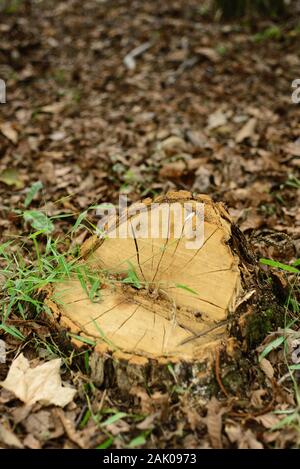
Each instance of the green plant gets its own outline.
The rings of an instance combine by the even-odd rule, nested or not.
[[[255,42],[263,42],[269,40],[280,40],[282,36],[282,31],[280,27],[274,25],[274,26],[269,27],[264,30],[263,31],[256,34],[255,34],[254,38],[253,38]]]
[[[13,14],[17,12],[21,6],[23,2],[23,0],[0,0],[0,12],[3,12],[7,14]]]
[[[294,331],[292,327],[299,323],[299,310],[300,312],[299,295],[300,291],[298,285],[300,271],[297,269],[300,264],[300,259],[298,259],[291,265],[284,264],[280,262],[268,259],[260,259],[261,263],[284,271],[290,275],[294,274],[290,283],[290,291],[286,303],[285,325],[284,328],[274,340],[270,341],[259,355],[259,362],[273,351],[279,348],[283,348],[284,361],[288,371],[287,375],[290,379],[293,387],[296,407],[280,411],[274,411],[275,414],[284,416],[278,423],[271,428],[271,432],[277,430],[286,426],[295,428],[300,434],[300,392],[298,383],[295,377],[295,372],[300,371],[300,363],[294,364],[290,363],[289,337],[299,335],[298,331]],[[295,318],[289,323],[287,323],[289,308],[295,314]]]
[[[127,261],[128,265],[127,277],[124,280],[123,278],[123,283],[132,285],[133,286],[138,289],[141,289],[142,287],[141,283],[134,267],[130,261]]]
[[[36,319],[43,314],[52,314],[43,301],[43,292],[45,288],[65,278],[70,278],[72,274],[79,279],[84,290],[92,301],[100,301],[100,279],[86,266],[81,268],[77,263],[79,256],[71,242],[73,235],[83,223],[87,215],[88,210],[79,215],[73,227],[65,237],[53,239],[52,234],[55,226],[54,221],[58,218],[62,218],[70,214],[50,217],[40,210],[28,209],[35,196],[43,187],[42,183],[38,181],[28,189],[24,203],[25,210],[14,210],[18,215],[22,217],[26,224],[35,229],[33,233],[23,237],[0,244],[0,286],[1,290],[0,309],[0,329],[19,340],[24,340],[25,338],[21,331],[11,323],[12,316],[19,317],[23,320]]]

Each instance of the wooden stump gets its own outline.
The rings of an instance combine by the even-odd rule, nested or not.
[[[176,374],[176,378],[188,383],[192,381],[202,383],[211,375],[211,367],[217,350],[226,350],[227,355],[234,357],[235,351],[241,348],[234,336],[238,337],[241,344],[246,333],[249,316],[249,307],[241,320],[239,312],[245,304],[257,297],[258,287],[254,263],[241,234],[232,224],[231,220],[222,203],[215,203],[206,195],[193,197],[188,191],[171,192],[154,200],[147,199],[142,203],[130,207],[123,218],[119,218],[116,227],[108,221],[104,239],[94,236],[82,245],[82,260],[78,265],[80,274],[56,284],[49,303],[62,325],[84,340],[92,341],[96,344],[93,367],[96,371],[99,385],[109,376],[116,380],[121,389],[128,389],[134,384],[151,380],[160,380],[171,372]],[[199,245],[196,229],[192,232],[185,229],[187,222],[191,228],[203,229],[203,238]],[[147,236],[141,237],[141,225],[147,228]],[[179,214],[183,214],[179,232],[178,226]],[[78,338],[73,340],[78,345],[82,345]],[[108,367],[108,361],[114,365]]]

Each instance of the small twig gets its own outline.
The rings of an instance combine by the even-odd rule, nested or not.
[[[204,336],[210,332],[216,329],[225,325],[229,322],[229,319],[222,321],[217,324],[216,325],[209,328],[204,331],[202,331],[199,333],[191,337],[189,337],[180,342],[179,345],[183,345],[193,340],[198,339]]]
[[[249,419],[257,417],[265,414],[269,412],[274,408],[274,403],[275,401],[274,396],[271,401],[264,408],[259,411],[253,413],[247,412],[230,412],[229,411],[228,416],[234,417],[238,417],[246,419]]]
[[[135,48],[124,57],[123,61],[128,70],[134,70],[136,66],[136,63],[135,58],[141,55],[151,47],[152,47],[153,43],[149,41],[148,41]]]

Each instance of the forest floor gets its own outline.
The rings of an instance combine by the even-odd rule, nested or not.
[[[126,194],[131,202],[172,189],[184,189],[207,194],[226,203],[233,218],[250,241],[257,255],[289,265],[300,256],[300,105],[292,102],[292,81],[300,77],[300,19],[294,14],[282,21],[262,20],[253,22],[225,23],[212,19],[198,0],[169,0],[164,2],[69,0],[31,3],[26,0],[0,15],[0,76],[7,84],[7,104],[0,104],[0,220],[1,254],[14,255],[18,266],[21,262],[17,253],[22,249],[27,269],[35,262],[36,244],[42,250],[47,238],[42,234],[28,240],[29,233],[39,226],[29,210],[39,210],[51,218],[52,239],[60,237],[60,249],[73,248],[89,236],[87,217],[77,227],[66,247],[62,240],[87,208],[103,202],[118,202],[119,193]],[[297,391],[298,370],[288,369],[282,344],[288,330],[272,331],[258,351],[254,349],[248,382],[234,395],[224,396],[221,390],[211,401],[175,386],[170,389],[160,386],[136,389],[127,395],[121,394],[115,385],[98,388],[93,382],[93,371],[87,361],[91,352],[87,344],[85,351],[74,349],[67,336],[52,328],[42,316],[36,316],[31,307],[25,319],[23,308],[7,310],[7,291],[2,292],[2,321],[0,339],[6,343],[6,354],[0,352],[0,379],[4,380],[15,356],[22,351],[34,366],[46,358],[62,357],[62,379],[77,389],[75,399],[63,409],[38,403],[25,406],[3,387],[0,391],[0,446],[39,448],[153,447],[166,448],[286,448],[300,445],[299,395]],[[277,339],[277,347],[266,356],[262,367],[257,356],[272,339]],[[175,147],[164,150],[160,144],[170,136],[177,136]],[[145,49],[133,62],[127,54],[143,44]],[[283,279],[294,286],[293,294],[297,295],[296,279],[290,275]],[[295,315],[292,336],[296,341],[299,324]],[[7,273],[5,255],[2,259],[1,281]],[[291,304],[295,314],[300,309],[295,298]],[[94,221],[92,208],[88,214]]]

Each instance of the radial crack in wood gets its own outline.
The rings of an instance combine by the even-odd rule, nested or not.
[[[143,203],[133,205],[119,219],[116,225],[109,220],[106,227],[106,235],[103,240],[94,236],[82,246],[83,261],[78,266],[88,272],[84,280],[75,276],[56,285],[52,298],[58,306],[63,323],[75,333],[99,343],[105,343],[106,350],[125,352],[134,356],[143,356],[148,358],[198,361],[211,354],[227,336],[226,321],[229,314],[234,312],[235,305],[242,291],[241,275],[239,266],[240,260],[230,247],[231,233],[231,221],[222,204],[213,203],[208,196],[192,197],[189,192],[179,191],[155,199],[154,204],[148,199]],[[99,284],[98,300],[93,299],[90,293],[96,278]],[[203,229],[203,239],[198,242],[198,230]],[[192,230],[186,230],[187,223]],[[204,216],[200,209],[204,207]]]

